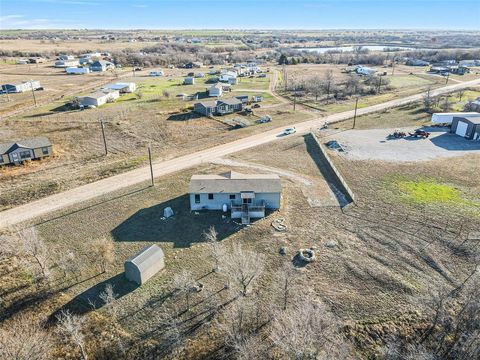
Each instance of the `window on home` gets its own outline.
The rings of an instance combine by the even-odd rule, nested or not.
[[[212,193],[208,194],[208,198],[209,200],[213,200],[214,199],[214,195],[215,194]]]
[[[229,198],[231,199],[229,200],[235,200],[236,199],[236,195],[234,194],[230,194]]]
[[[26,159],[31,157],[31,155],[29,151],[24,151],[20,152],[20,158],[22,159]]]
[[[49,152],[48,147],[43,147],[42,150],[43,155],[48,155]]]
[[[200,194],[195,194],[195,203],[198,203],[196,204],[200,203]]]

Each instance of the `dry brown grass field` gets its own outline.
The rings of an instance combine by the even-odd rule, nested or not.
[[[221,173],[230,167],[208,164],[157,180],[155,188],[144,184],[35,220],[36,228],[52,253],[74,252],[80,278],[62,278],[58,272],[54,274],[50,292],[33,298],[34,288],[12,272],[3,283],[4,301],[7,317],[30,301],[36,311],[47,316],[64,307],[86,314],[89,323],[94,324],[99,335],[110,328],[134,348],[153,353],[164,346],[169,336],[161,326],[165,311],[177,309],[182,331],[185,335],[183,358],[196,359],[221,355],[223,339],[210,315],[208,304],[224,304],[227,310],[234,294],[223,289],[224,275],[210,272],[212,264],[210,252],[201,234],[214,224],[225,247],[237,242],[266,256],[266,270],[256,287],[260,303],[277,302],[270,291],[276,280],[275,275],[282,264],[290,262],[299,248],[316,247],[318,261],[297,269],[298,295],[316,296],[326,303],[344,324],[345,335],[355,344],[357,357],[370,358],[379,354],[385,338],[400,333],[409,336],[426,329],[430,314],[427,303],[435,293],[450,290],[460,284],[475,267],[476,243],[471,236],[480,224],[480,217],[462,203],[419,202],[406,198],[395,185],[398,179],[413,181],[426,178],[458,188],[464,201],[480,203],[478,183],[475,178],[480,162],[467,157],[457,159],[453,167],[445,158],[416,165],[365,161],[350,161],[332,152],[335,161],[359,200],[342,211],[336,206],[310,206],[305,191],[305,184],[283,175],[282,208],[248,227],[243,227],[216,212],[190,213],[186,195],[189,177],[194,173]],[[236,154],[232,159],[290,172],[315,184],[325,182],[317,164],[315,143],[307,136],[293,138]],[[166,253],[166,269],[140,288],[134,288],[124,281],[122,262],[140,249],[151,242],[160,245]],[[183,312],[185,303],[171,292],[171,279],[182,269],[188,269],[205,289],[191,298],[192,308]],[[91,251],[96,241],[105,237],[114,240],[115,263],[105,274],[99,274],[98,257]],[[108,308],[90,309],[87,299],[95,299],[107,283],[112,283],[120,296],[115,305],[118,313],[113,321]],[[283,217],[289,231],[280,234],[272,228],[271,221]],[[176,213],[172,219],[162,219],[163,208],[170,205]],[[89,352],[102,337],[95,338],[95,333],[88,336],[91,343]],[[234,169],[243,172],[263,172],[247,167]],[[286,256],[278,254],[280,247],[286,247]]]

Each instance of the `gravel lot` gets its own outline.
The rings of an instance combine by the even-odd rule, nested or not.
[[[386,137],[396,129],[351,130],[338,133],[327,138],[325,142],[333,139],[338,141],[346,150],[345,155],[347,158],[357,160],[377,160],[399,162],[424,161],[442,157],[456,157],[463,156],[469,153],[480,154],[480,141],[475,141],[467,140],[454,134],[449,133],[447,128],[426,128],[425,130],[431,133],[428,139],[415,138],[407,136],[406,138],[389,140]],[[408,132],[412,132],[416,129],[399,129]]]

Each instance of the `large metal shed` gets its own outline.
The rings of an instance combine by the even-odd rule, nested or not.
[[[147,247],[130,259],[126,261],[124,265],[125,275],[127,279],[141,285],[151,278],[157,273],[164,268],[164,253],[162,249],[156,245],[152,245]]]

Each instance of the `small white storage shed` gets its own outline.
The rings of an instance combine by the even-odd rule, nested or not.
[[[473,117],[480,117],[480,113],[474,112],[456,112],[452,113],[433,113],[431,119],[432,123],[437,124],[451,124],[453,120],[454,117],[466,117],[464,116]]]
[[[125,275],[127,279],[140,285],[143,284],[157,273],[164,268],[164,253],[162,249],[156,245],[151,245],[140,252],[124,263]]]

